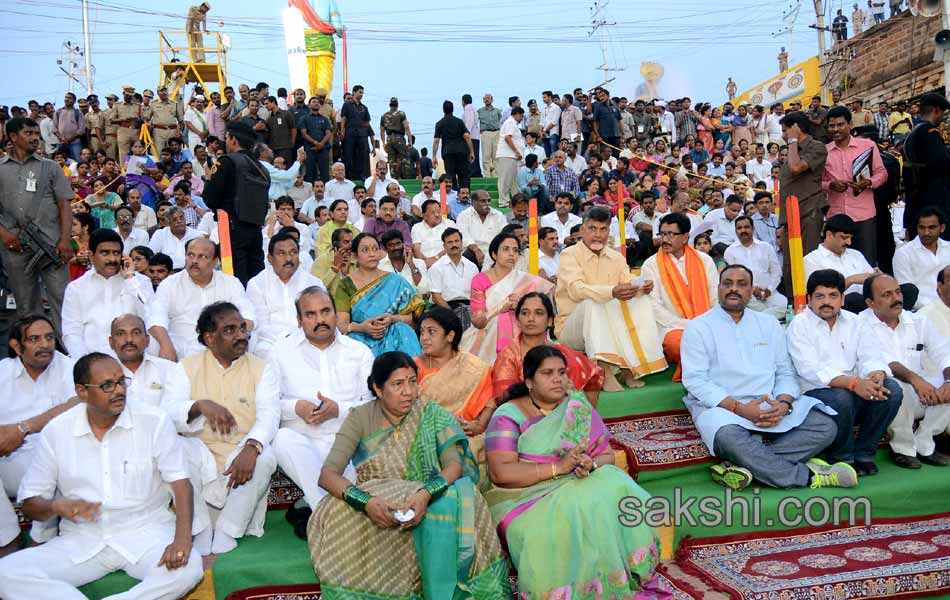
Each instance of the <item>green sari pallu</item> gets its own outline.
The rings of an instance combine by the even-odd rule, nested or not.
[[[624,472],[612,464],[596,468],[587,478],[578,478],[571,474],[545,480],[525,488],[493,488],[485,493],[500,534],[518,572],[519,600],[562,599],[582,600],[608,598],[622,600],[670,598],[669,592],[661,588],[654,574],[659,558],[659,541],[656,531],[645,523],[630,528],[619,523],[619,504],[624,497],[635,496],[644,504],[650,496]],[[601,418],[580,393],[574,393],[547,416],[528,418],[512,403],[506,403],[497,409],[486,433],[486,451],[517,452],[521,462],[536,463],[541,473],[547,473],[563,454],[578,446],[591,456],[596,456],[609,449],[609,435]]]
[[[463,474],[441,497],[431,502],[421,523],[410,532],[379,529],[366,516],[335,497],[327,496],[317,507],[308,525],[308,539],[313,563],[325,600],[457,600],[490,600],[510,598],[507,568],[487,505],[475,487],[479,473],[464,433],[453,415],[433,402],[418,399],[402,423],[363,436],[352,460],[357,472],[357,485],[370,494],[400,505],[451,461],[461,461]]]

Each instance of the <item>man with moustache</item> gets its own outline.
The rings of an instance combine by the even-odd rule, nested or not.
[[[140,582],[122,596],[144,600],[156,600],[182,597],[202,579],[202,563],[191,542],[193,492],[181,447],[170,419],[162,411],[126,404],[126,381],[119,363],[111,356],[94,352],[81,358],[73,369],[75,392],[82,402],[50,422],[39,435],[38,451],[18,491],[25,515],[38,521],[60,517],[60,534],[44,544],[12,554],[0,561],[0,596],[10,600],[77,599],[86,598],[77,588],[121,569]]]
[[[62,315],[64,343],[71,356],[76,359],[90,352],[107,352],[109,348],[109,331],[113,318],[130,312],[143,318],[154,293],[149,279],[134,270],[131,258],[123,255],[123,245],[120,235],[111,229],[97,229],[90,237],[89,248],[91,255],[92,268],[68,285],[65,292]]]
[[[855,487],[858,480],[855,470],[847,463],[828,464],[812,458],[834,441],[836,428],[830,409],[813,396],[801,396],[781,325],[772,317],[747,309],[753,287],[753,276],[749,269],[741,265],[728,265],[720,275],[717,292],[718,302],[708,311],[687,322],[682,345],[683,382],[688,392],[684,401],[709,451],[726,462],[711,467],[713,480],[737,491],[747,486],[755,479],[769,486],[782,489],[801,487]]]
[[[56,350],[56,336],[50,320],[43,315],[32,315],[16,320],[11,327],[9,346],[13,356],[0,361],[0,384],[8,397],[0,406],[0,496],[0,557],[17,549],[21,527],[8,498],[15,498],[20,484],[33,459],[39,433],[51,419],[76,405],[72,373],[73,361]],[[54,520],[49,522],[33,521],[32,538],[40,543],[55,535],[56,524]]]
[[[800,388],[809,396],[819,399],[836,411],[837,436],[826,452],[831,462],[846,462],[852,465],[859,476],[870,476],[878,473],[874,458],[881,438],[901,406],[903,394],[898,382],[889,377],[889,370],[861,318],[848,311],[843,311],[845,279],[841,273],[831,269],[813,272],[807,282],[808,309],[796,316],[787,329],[788,349],[799,378]],[[854,425],[861,425],[858,434],[854,434]]]
[[[163,410],[174,419],[177,412],[189,410],[192,405],[188,377],[181,364],[145,353],[150,341],[144,320],[136,314],[123,314],[112,320],[109,341],[111,353],[117,357],[127,380],[126,397],[129,405]],[[213,455],[198,437],[183,436],[178,440],[183,446],[189,477],[195,490],[201,490],[202,486],[218,477]],[[194,546],[200,556],[209,555],[212,536],[210,515],[206,504],[196,492],[194,506],[193,524]],[[193,404],[207,420],[220,429],[234,426],[234,418],[227,409],[210,400],[197,400]],[[183,415],[179,420],[187,420]]]
[[[171,411],[179,431],[187,431],[198,436],[211,452],[217,468],[217,477],[198,493],[212,507],[220,510],[214,526],[211,554],[227,553],[238,545],[236,539],[248,535],[262,536],[270,478],[276,468],[276,459],[270,445],[279,426],[280,406],[277,395],[278,383],[273,371],[262,360],[248,353],[249,335],[247,321],[236,306],[228,302],[216,302],[202,308],[196,327],[200,343],[206,348],[181,361],[191,387],[190,400]],[[231,419],[207,419],[197,399],[209,400],[228,411]]]
[[[306,526],[310,512],[327,493],[317,485],[322,466],[349,411],[371,399],[367,382],[374,360],[373,355],[366,345],[338,333],[336,308],[333,299],[323,287],[314,286],[303,289],[296,301],[298,328],[274,345],[269,364],[278,379],[281,410],[281,426],[274,438],[273,445],[279,467],[302,489],[308,509],[290,510],[288,515],[298,536],[306,539]],[[347,467],[349,477],[356,477],[351,467]]]
[[[294,302],[300,292],[305,289],[313,287],[325,288],[322,281],[300,266],[300,248],[296,240],[288,233],[280,232],[269,239],[267,260],[270,266],[250,280],[247,289],[247,297],[253,305],[257,321],[254,348],[254,354],[263,359],[267,358],[274,344],[295,329],[296,325]]]
[[[784,317],[788,299],[777,290],[782,276],[781,264],[772,245],[754,238],[754,227],[752,218],[745,216],[735,218],[735,229],[738,240],[725,249],[724,258],[728,264],[741,264],[747,266],[753,273],[753,293],[748,305],[750,309],[770,314],[779,319]]]
[[[927,319],[904,309],[902,290],[896,280],[888,275],[874,274],[863,281],[863,294],[868,308],[860,314],[870,329],[873,342],[881,351],[890,371],[901,384],[903,399],[900,409],[889,427],[891,453],[895,464],[903,468],[919,469],[922,462],[934,466],[950,466],[950,457],[936,451],[933,437],[950,428],[950,344]],[[915,430],[914,426],[916,419],[921,419]]]
[[[187,244],[185,252],[185,269],[169,277],[160,285],[150,306],[148,316],[149,332],[160,345],[160,356],[169,360],[178,360],[202,349],[202,343],[194,336],[198,312],[211,303],[225,301],[235,304],[248,321],[247,327],[248,331],[254,330],[254,307],[246,296],[244,288],[237,278],[215,269],[219,260],[218,247],[205,238],[197,238]]]

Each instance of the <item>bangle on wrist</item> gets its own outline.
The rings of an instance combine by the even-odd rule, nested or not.
[[[445,478],[440,475],[427,481],[420,489],[428,492],[433,500],[441,497],[449,487],[449,485]]]
[[[32,433],[31,429],[26,421],[22,421],[16,424],[18,431],[25,437],[31,433]]]
[[[551,469],[552,475],[551,479],[554,480],[558,478],[557,467],[557,463],[552,463],[551,465]]]
[[[369,493],[354,485],[349,485],[344,489],[343,496],[343,500],[357,511],[365,513],[367,504],[371,499],[372,497]]]

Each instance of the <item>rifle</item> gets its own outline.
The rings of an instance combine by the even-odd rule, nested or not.
[[[51,267],[60,268],[64,264],[55,247],[46,240],[45,236],[33,221],[19,224],[20,233],[18,237],[22,246],[32,251],[33,257],[25,267],[26,273],[31,274],[39,273]]]

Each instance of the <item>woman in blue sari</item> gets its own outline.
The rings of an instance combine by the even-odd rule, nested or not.
[[[565,355],[555,347],[541,344],[528,351],[523,360],[523,382],[512,385],[504,397],[510,398],[495,410],[485,438],[490,477],[495,487],[484,493],[500,536],[518,573],[520,600],[538,600],[544,598],[615,598],[619,600],[654,600],[671,598],[670,593],[661,587],[653,572],[660,558],[657,532],[646,523],[620,523],[617,508],[622,499],[635,496],[644,507],[650,496],[616,465],[604,422],[579,391],[568,395],[569,383]]]
[[[333,295],[338,313],[340,331],[368,346],[376,357],[389,351],[401,351],[413,356],[421,354],[422,350],[414,329],[414,323],[424,311],[424,301],[401,275],[380,270],[378,265],[382,255],[378,241],[371,234],[361,233],[352,240],[352,255],[356,257],[357,268],[341,281]]]

